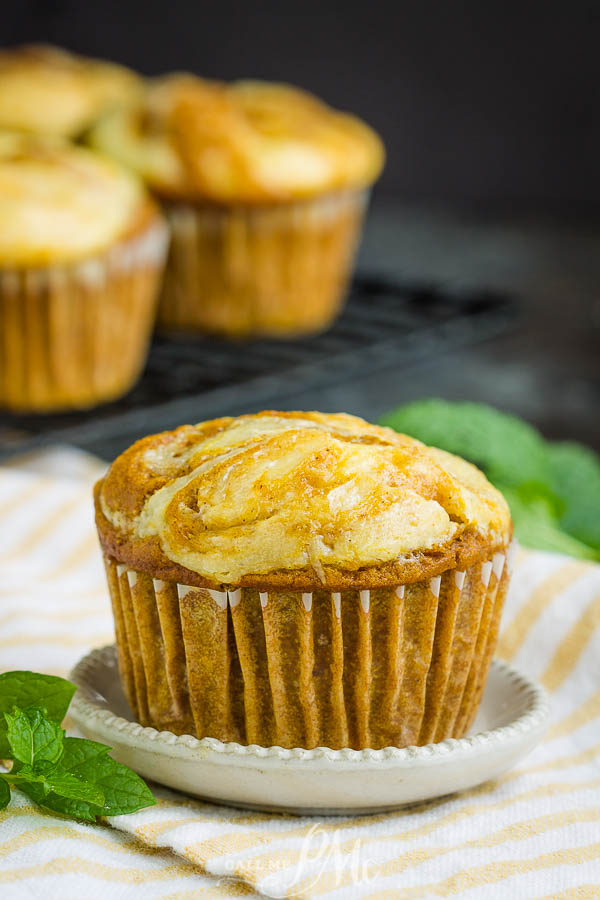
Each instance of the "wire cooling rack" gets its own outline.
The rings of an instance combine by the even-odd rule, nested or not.
[[[132,391],[116,402],[85,411],[37,416],[0,413],[0,457],[30,451],[56,442],[70,443],[110,459],[142,435],[217,416],[268,408],[299,391],[338,384],[388,368],[398,371],[418,360],[488,338],[508,328],[515,319],[516,303],[512,296],[486,290],[462,290],[433,285],[408,285],[364,274],[354,280],[344,312],[327,332],[313,337],[286,341],[262,340],[231,342],[206,336],[155,336],[144,373]]]

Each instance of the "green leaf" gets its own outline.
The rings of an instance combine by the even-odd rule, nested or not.
[[[11,793],[9,784],[4,778],[0,777],[0,810],[1,810],[7,807],[10,801],[10,797]]]
[[[103,803],[98,803],[91,799],[60,796],[54,790],[45,795],[41,785],[25,783],[22,788],[33,800],[43,807],[70,817],[94,823],[97,817],[130,813],[154,804],[155,800],[146,784],[137,774],[108,756],[109,747],[89,740],[66,737],[64,741],[64,752],[60,765],[61,770],[67,770],[70,774],[103,794]],[[52,779],[52,775],[48,775],[48,784]]]
[[[596,551],[562,530],[551,506],[543,495],[534,496],[526,490],[522,491],[507,487],[498,486],[509,504],[514,522],[516,536],[523,545],[585,559],[597,559]]]
[[[117,815],[130,813],[155,804],[153,795],[143,780],[135,772],[108,756],[109,747],[79,738],[66,738],[64,742],[64,753],[62,765],[74,774],[98,786],[104,793],[104,804],[102,815]]]
[[[113,766],[106,766],[103,775],[99,777],[97,783],[104,788],[105,796],[104,815],[116,815],[129,814],[150,806],[155,805],[156,801],[150,790],[142,778],[126,766],[113,761],[111,757],[106,757]]]
[[[15,706],[22,709],[36,707],[43,709],[48,719],[59,724],[64,718],[76,688],[72,683],[56,676],[39,674],[29,671],[13,671],[0,674],[0,758],[10,757],[10,749],[6,733],[7,726],[3,713],[11,712]]]
[[[101,807],[104,805],[105,800],[103,791],[93,783],[87,782],[73,774],[64,770],[62,767],[58,767],[52,774],[47,776],[46,782],[51,792],[59,797],[74,800],[83,801]]]
[[[558,443],[549,446],[548,451],[554,491],[561,500],[563,508],[560,518],[561,528],[583,542],[600,551],[600,458],[592,449],[573,443]]]
[[[53,793],[45,794],[40,784],[25,784],[17,786],[38,805],[53,812],[69,817],[92,823],[97,821],[98,816],[103,815],[103,808],[85,801],[65,798]]]
[[[22,712],[17,710],[14,715],[5,712],[4,717],[6,723],[8,747],[9,747],[8,754],[11,758],[15,758],[27,765],[32,765],[34,756],[32,725],[28,717]]]
[[[46,675],[28,671],[12,671],[0,674],[0,712],[9,712],[15,705],[21,708],[36,707],[43,708],[48,719],[60,724],[65,716],[72,698],[76,690],[76,686],[70,682],[57,676]]]
[[[7,780],[22,790],[25,785],[37,784],[40,798],[52,793],[59,797],[82,801],[100,806],[104,804],[104,792],[94,784],[86,782],[79,777],[65,770],[63,766],[46,763],[42,763],[43,772],[35,771],[28,766],[22,766],[16,774],[10,773],[6,776]]]
[[[397,431],[411,435],[425,443],[464,457],[482,469],[493,483],[500,482],[508,486],[518,485],[524,482],[537,483],[550,487],[551,479],[545,443],[536,430],[522,420],[483,404],[473,403],[454,403],[438,399],[428,399],[405,405],[387,414],[380,423]]]
[[[14,769],[4,777],[8,783],[22,790],[29,785],[35,785],[40,791],[42,796],[49,792],[49,788],[47,784],[45,775],[36,773],[28,766],[21,766],[18,772],[14,773]]]
[[[3,776],[11,783],[18,785],[20,782],[45,783],[46,779],[46,775],[41,772],[34,771],[32,767],[28,765],[19,765],[19,767],[14,766],[9,773],[7,773]]]
[[[86,767],[98,757],[107,755],[111,748],[107,745],[97,742],[85,739],[69,737],[65,737],[63,744],[64,753],[63,756],[63,766],[71,772],[75,774],[81,774],[85,771]]]
[[[22,710],[15,708],[14,714],[7,713],[3,714],[7,724],[7,737],[11,756],[26,765],[33,766],[39,761],[55,763],[60,759],[63,751],[63,732],[60,725],[47,719],[39,709],[30,709]]]

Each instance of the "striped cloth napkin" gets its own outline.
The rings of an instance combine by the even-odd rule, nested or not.
[[[504,619],[499,655],[540,680],[552,694],[553,720],[545,740],[517,769],[472,791],[390,814],[353,818],[302,818],[229,809],[197,801],[156,786],[158,806],[93,827],[43,813],[16,791],[10,807],[0,813],[0,898],[29,898],[140,898],[267,897],[346,898],[570,898],[600,897],[600,566],[537,552],[520,553]],[[113,642],[111,613],[93,526],[90,486],[101,470],[98,462],[67,448],[0,469],[0,670],[26,668],[64,675],[88,648]]]

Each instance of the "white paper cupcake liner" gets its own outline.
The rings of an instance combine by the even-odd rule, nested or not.
[[[212,207],[178,203],[167,204],[164,209],[171,225],[172,241],[158,313],[159,324],[164,328],[201,330],[230,336],[271,335],[287,336],[318,331],[328,326],[340,309],[351,273],[368,195],[366,191],[347,191],[305,202],[266,207]]]
[[[166,251],[168,232],[162,219],[155,215],[143,229],[93,259],[35,269],[0,269],[0,405],[17,411],[34,412],[86,407],[112,399],[126,392],[136,380],[145,361],[155,316],[157,293]]]
[[[243,589],[220,592],[156,579],[105,558],[115,619],[119,664],[124,689],[138,722],[165,730],[261,746],[353,748],[418,745],[464,735],[475,717],[496,643],[501,611],[509,579],[505,553],[495,553],[492,558],[461,571],[453,569],[425,581],[385,589],[301,592]]]

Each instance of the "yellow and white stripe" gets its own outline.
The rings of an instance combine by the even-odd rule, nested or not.
[[[554,555],[522,552],[506,607],[499,654],[541,680],[552,694],[553,720],[545,741],[514,771],[464,794],[432,801],[398,813],[354,818],[304,819],[216,807],[158,788],[159,805],[133,815],[110,819],[111,827],[82,825],[45,814],[16,792],[10,808],[0,813],[0,897],[9,898],[51,897],[122,898],[182,898],[268,896],[336,900],[371,898],[487,897],[593,898],[600,896],[600,567]],[[0,470],[0,669],[26,668],[64,674],[88,648],[112,641],[112,619],[92,522],[91,480],[99,471],[95,464],[69,450]],[[59,475],[61,460],[71,474]]]

